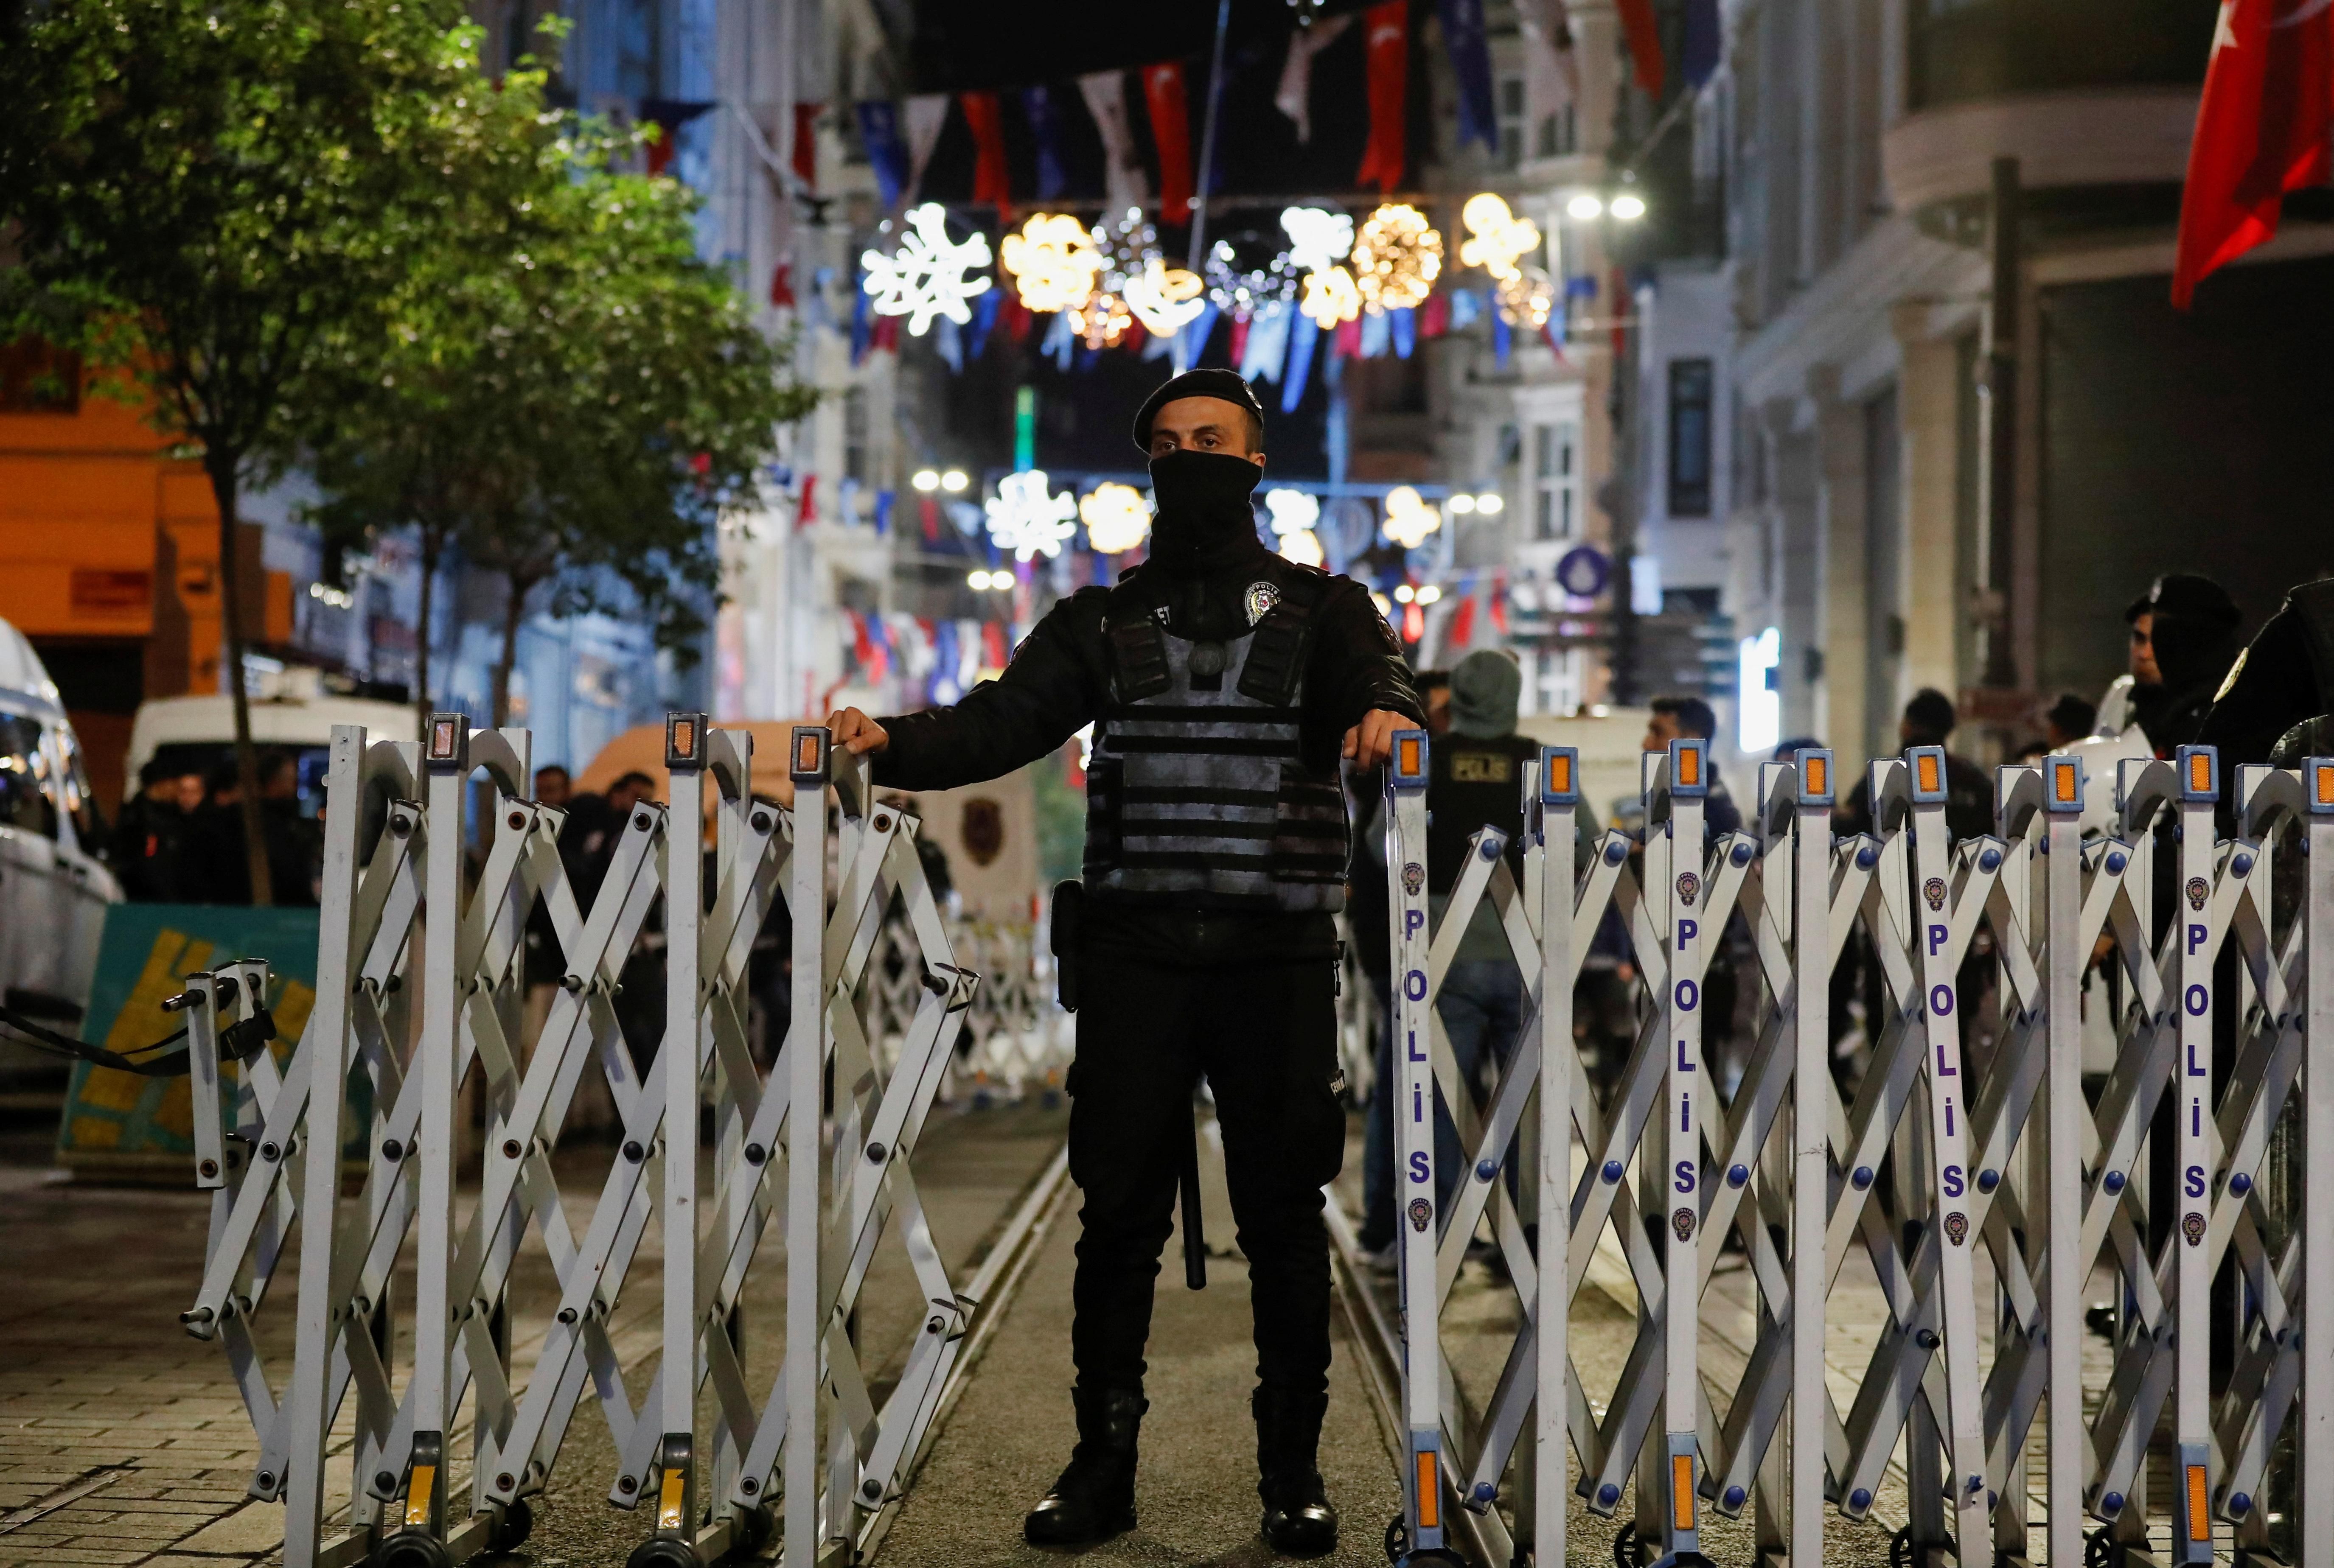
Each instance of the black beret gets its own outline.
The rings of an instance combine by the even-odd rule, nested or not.
[[[1188,398],[1212,398],[1233,403],[1249,411],[1262,427],[1263,408],[1247,381],[1236,371],[1227,368],[1198,369],[1172,377],[1152,393],[1137,412],[1133,433],[1135,445],[1148,455],[1150,431],[1159,411],[1169,402]]]
[[[2170,573],[2156,578],[2147,592],[2127,607],[2126,620],[2133,622],[2141,612],[2191,619],[2224,630],[2233,630],[2242,617],[2238,607],[2225,589],[2209,577],[2192,573]]]

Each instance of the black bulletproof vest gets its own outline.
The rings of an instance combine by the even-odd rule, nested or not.
[[[1169,633],[1162,612],[1133,582],[1114,590],[1104,616],[1112,665],[1112,703],[1096,724],[1087,784],[1088,822],[1084,880],[1090,895],[1105,901],[1248,906],[1297,912],[1334,912],[1342,908],[1348,838],[1344,797],[1336,772],[1307,766],[1300,744],[1305,666],[1324,578],[1301,572],[1287,585],[1261,582],[1249,587],[1250,631],[1221,642],[1196,641]]]

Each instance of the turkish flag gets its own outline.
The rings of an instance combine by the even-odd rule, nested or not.
[[[2334,166],[2329,160],[2329,132],[2334,132],[2334,0],[2222,0],[2185,183],[2172,291],[2175,307],[2187,310],[2200,279],[2275,235],[2284,192],[2328,181]]]
[[[975,140],[976,151],[972,200],[978,204],[994,205],[1003,216],[1010,210],[1008,164],[998,94],[990,91],[960,92],[959,101]]]
[[[1659,100],[1665,78],[1665,63],[1652,0],[1617,0],[1625,40],[1631,57],[1635,79],[1646,95]]]
[[[1194,193],[1190,131],[1182,64],[1172,61],[1143,67],[1140,73],[1150,116],[1160,173],[1160,220],[1180,227],[1191,222],[1190,204]]]
[[[1363,13],[1370,130],[1363,159],[1355,178],[1358,185],[1376,184],[1382,194],[1391,194],[1400,187],[1405,173],[1405,109],[1408,53],[1407,0],[1389,0]]]

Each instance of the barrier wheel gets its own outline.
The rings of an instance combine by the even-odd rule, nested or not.
[[[626,1568],[700,1568],[699,1558],[693,1547],[686,1542],[670,1536],[657,1536],[641,1542],[628,1556]]]
[[[387,1538],[376,1546],[371,1556],[371,1568],[453,1568],[453,1560],[445,1544],[425,1531],[401,1531]]]
[[[1633,1521],[1623,1525],[1615,1535],[1612,1550],[1615,1568],[1640,1568],[1640,1557],[1636,1548],[1636,1525]]]
[[[740,1559],[755,1554],[775,1536],[776,1519],[772,1509],[767,1504],[735,1509],[732,1515],[732,1556]]]
[[[1384,1550],[1389,1563],[1399,1563],[1408,1552],[1409,1539],[1406,1521],[1403,1515],[1397,1514],[1387,1525],[1384,1538]]]
[[[500,1520],[491,1532],[489,1539],[490,1548],[497,1553],[513,1551],[528,1540],[534,1524],[530,1504],[523,1498],[514,1500],[504,1507]]]
[[[2107,1527],[2102,1526],[2086,1537],[2084,1551],[2085,1568],[2117,1568],[2122,1556],[2120,1545]]]
[[[1950,1537],[1936,1543],[1915,1543],[1909,1525],[1899,1529],[1891,1536],[1888,1559],[1891,1568],[1923,1568],[1923,1553],[1924,1549],[1933,1548],[1953,1556],[1959,1562],[1957,1548]]]

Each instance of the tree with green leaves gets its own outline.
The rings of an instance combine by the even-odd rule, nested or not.
[[[227,688],[233,701],[245,834],[254,900],[269,902],[269,880],[244,676],[246,611],[235,565],[239,497],[295,460],[303,410],[349,344],[379,337],[418,260],[439,247],[467,204],[492,203],[499,188],[535,178],[543,132],[528,102],[496,92],[477,70],[477,34],[456,0],[53,0],[0,7],[0,215],[10,224],[20,265],[0,280],[12,322],[81,352],[92,369],[93,388],[145,404],[158,427],[200,457],[219,515]]]
[[[721,510],[747,500],[777,426],[808,412],[816,393],[782,380],[783,351],[755,330],[745,298],[696,252],[694,194],[672,179],[616,171],[632,140],[588,120],[571,123],[541,159],[536,185],[463,246],[430,257],[399,297],[382,346],[351,353],[352,382],[318,433],[316,474],[329,498],[320,514],[335,537],[411,529],[420,543],[425,592],[448,546],[507,580],[493,694],[494,722],[506,722],[519,630],[532,606],[566,612],[598,608],[651,621],[661,645],[689,656],[718,585],[716,525]]]

